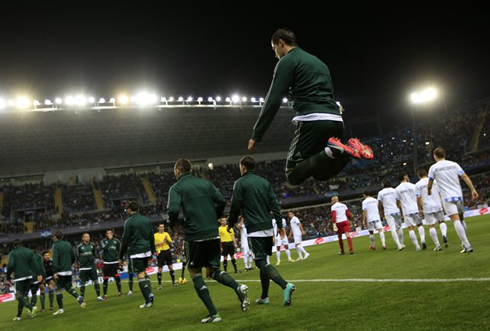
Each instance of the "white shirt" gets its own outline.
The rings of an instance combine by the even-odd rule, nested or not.
[[[246,226],[243,224],[240,230],[240,234],[241,246],[244,247],[248,247],[248,238]]]
[[[277,236],[278,235],[277,226],[277,222],[274,218],[272,221],[273,224],[274,236]],[[282,225],[285,230],[287,225],[287,224],[285,219],[283,217],[282,220]]]
[[[421,179],[415,184],[417,189],[416,193],[417,197],[421,197],[422,201],[423,209],[424,213],[433,213],[438,212],[443,210],[442,202],[439,195],[439,191],[436,183],[434,180],[434,184],[432,188],[432,194],[428,195],[427,185],[428,186],[429,179],[430,178],[426,177]]]
[[[397,196],[396,191],[395,189],[391,187],[387,187],[378,192],[378,198],[377,196],[378,201],[382,204],[384,211],[385,215],[389,215],[400,214],[400,210],[398,206],[397,205]]]
[[[378,206],[378,201],[372,197],[368,197],[362,201],[362,210],[367,212],[366,213],[366,221],[368,222],[372,222],[379,221],[380,219],[379,211]]]
[[[429,179],[437,180],[439,191],[443,200],[446,201],[462,200],[463,195],[461,186],[460,182],[460,178],[464,173],[464,172],[460,165],[452,161],[447,160],[443,160],[437,162],[430,167],[428,175]]]
[[[408,182],[403,182],[398,185],[395,190],[396,190],[397,196],[401,203],[401,205],[404,215],[408,215],[418,213],[418,207],[416,199],[416,188],[415,184]]]
[[[335,211],[336,219],[336,223],[345,222],[343,221],[348,221],[347,214],[348,207],[344,204],[339,202],[337,202],[331,206],[331,210],[332,212]]]
[[[290,225],[293,233],[293,236],[302,236],[302,234],[300,226],[300,221],[297,216],[293,216],[290,221]]]

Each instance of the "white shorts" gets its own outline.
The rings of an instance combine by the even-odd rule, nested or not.
[[[405,215],[404,218],[404,220],[407,226],[412,226],[414,227],[419,225],[423,223],[422,222],[417,212],[413,214]]]
[[[250,251],[249,246],[247,245],[243,245],[242,247],[241,245],[241,250],[244,256],[245,256],[249,255]]]
[[[397,214],[385,215],[386,220],[388,225],[390,228],[390,229],[394,229],[393,228],[397,230],[401,228],[402,226],[402,219],[400,214],[398,212]]]
[[[300,245],[302,241],[302,235],[295,235],[294,238],[294,242],[296,245]]]
[[[282,246],[288,245],[289,243],[288,237],[285,235],[283,239],[278,235],[275,239],[275,246],[279,247]]]
[[[463,200],[458,200],[460,201],[443,201],[443,205],[446,215],[451,216],[451,215],[460,214],[464,213],[464,205]]]
[[[373,221],[367,222],[367,225],[368,231],[374,231],[374,229],[380,230],[381,228],[382,230],[382,225],[380,220],[375,220],[377,221]]]
[[[439,212],[428,213],[424,213],[426,223],[429,225],[433,225],[439,222],[443,222],[444,220],[444,215],[442,211],[437,211]]]

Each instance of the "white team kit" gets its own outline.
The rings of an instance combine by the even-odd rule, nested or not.
[[[277,226],[277,222],[274,218],[273,220],[273,225],[275,240],[275,246],[279,247],[280,246],[288,245],[289,243],[289,241],[286,233],[285,231],[282,239],[281,236],[278,232]],[[284,231],[286,228],[287,224],[285,219],[283,217],[282,220],[282,224]]]
[[[428,175],[430,179],[437,181],[440,195],[442,200],[445,212],[448,216],[463,213],[464,211],[463,196],[461,186],[459,179],[464,174],[464,170],[460,166],[460,165],[452,161],[447,160],[443,160],[437,162],[430,167]]]
[[[374,231],[374,229],[382,229],[382,228],[378,207],[378,201],[372,197],[368,197],[362,201],[362,210],[367,212],[366,213],[366,220],[367,226],[369,231]]]
[[[416,197],[416,188],[415,184],[408,182],[403,182],[398,185],[395,190],[396,190],[398,200],[400,200],[404,218],[405,222],[408,226],[416,226],[420,224],[420,219],[418,215],[418,207]]]
[[[336,220],[336,224],[337,223],[348,221],[347,214],[348,207],[344,204],[339,202],[335,202],[331,207],[331,212],[335,211]]]
[[[297,216],[293,216],[290,221],[290,225],[293,233],[294,241],[297,244],[301,244],[302,240],[302,234],[300,226],[300,221]]]
[[[426,177],[421,179],[415,184],[417,189],[415,194],[422,199],[422,203],[425,220],[428,225],[432,225],[436,224],[439,220],[443,220],[443,208],[441,199],[439,193],[437,182],[435,180],[432,189],[432,194],[428,195],[427,187],[428,187],[429,178]]]
[[[401,214],[397,204],[397,194],[395,189],[391,187],[387,187],[379,191],[378,194],[377,200],[382,204],[386,220],[390,228],[401,228],[402,226]]]

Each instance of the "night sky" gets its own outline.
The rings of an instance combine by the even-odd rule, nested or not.
[[[346,121],[377,115],[387,127],[410,121],[410,104],[407,98],[411,91],[433,83],[440,88],[441,98],[429,109],[435,113],[490,96],[490,30],[486,6],[461,1],[421,2],[364,2],[360,6],[351,1],[300,1],[296,3],[270,1],[244,2],[240,7],[231,1],[187,2],[183,5],[170,5],[165,2],[119,2],[112,5],[99,3],[66,2],[62,5],[2,4],[2,18],[0,22],[0,97],[7,98],[23,93],[42,100],[84,91],[86,95],[109,98],[122,92],[133,93],[143,88],[151,89],[161,96],[188,97],[229,96],[236,93],[250,97],[265,96],[270,84],[276,60],[270,45],[270,36],[278,27],[289,27],[296,33],[300,47],[316,55],[328,65],[332,75],[336,98],[344,105]]]

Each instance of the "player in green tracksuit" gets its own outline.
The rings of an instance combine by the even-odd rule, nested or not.
[[[256,304],[267,304],[270,302],[268,296],[269,285],[271,279],[283,289],[284,298],[283,305],[288,307],[291,303],[291,296],[295,289],[294,284],[287,282],[272,265],[267,262],[267,258],[272,252],[274,233],[272,221],[272,216],[277,220],[281,220],[282,218],[280,207],[275,194],[270,183],[264,178],[254,173],[255,161],[251,156],[245,156],[240,161],[239,165],[241,178],[236,181],[233,188],[232,201],[228,223],[228,228],[232,228],[237,222],[240,215],[243,215],[247,233],[256,265],[260,270],[260,276],[262,288],[262,297],[256,300]],[[278,230],[282,228],[282,221],[277,221]]]
[[[38,282],[36,272],[34,272],[30,288],[31,296],[31,302],[33,306],[36,306],[37,302],[37,291],[39,290],[41,283],[42,285],[42,280]],[[36,249],[32,249],[35,257],[35,261],[37,265],[36,270],[40,271],[42,276],[43,281],[46,277],[46,273],[44,269],[43,257],[40,254],[36,253]],[[41,306],[44,307],[44,305]]]
[[[96,252],[96,247],[94,243],[90,242],[90,234],[86,232],[82,234],[82,242],[78,245],[76,250],[77,262],[79,272],[80,282],[80,288],[81,296],[85,297],[85,288],[87,280],[91,280],[94,286],[98,301],[102,301],[103,299],[100,295],[100,286],[98,282],[97,270],[95,262]]]
[[[219,270],[221,263],[221,247],[218,226],[218,219],[222,216],[225,206],[225,199],[215,186],[209,181],[200,178],[191,174],[192,164],[188,159],[179,159],[174,166],[174,171],[177,181],[169,190],[167,211],[171,225],[175,224],[179,217],[180,210],[183,209],[184,221],[184,235],[187,264],[186,264],[198,295],[208,309],[209,315],[203,319],[201,323],[221,322],[221,317],[214,305],[202,275],[202,268],[206,268],[207,274],[220,283],[232,288],[239,298],[242,311],[248,310],[249,306],[248,289],[247,285],[239,284],[226,272]]]
[[[287,95],[295,112],[295,116],[292,120],[296,127],[293,139],[291,143],[286,162],[286,174],[288,182],[293,185],[299,185],[311,176],[320,181],[325,181],[337,174],[345,167],[351,158],[372,158],[372,150],[357,139],[350,139],[348,145],[344,145],[341,141],[344,134],[344,125],[340,106],[335,99],[331,75],[328,66],[315,56],[305,51],[299,47],[294,33],[289,29],[281,28],[274,33],[271,39],[271,44],[276,56],[279,60],[274,71],[274,76],[266,98],[248,144],[248,150],[254,150],[271,124],[281,105],[283,98]]]
[[[126,252],[131,260],[131,269],[127,272],[136,273],[141,291],[145,301],[139,308],[149,308],[153,306],[154,298],[149,277],[146,273],[146,269],[149,261],[155,252],[154,231],[150,221],[148,218],[140,214],[139,209],[139,204],[135,201],[131,201],[125,209],[130,216],[125,222],[121,246],[119,253],[119,264],[122,265]]]
[[[15,275],[13,280],[15,283],[16,295],[18,302],[18,308],[17,315],[14,319],[14,321],[20,321],[23,309],[25,306],[31,312],[31,317],[35,317],[37,308],[28,301],[27,295],[33,279],[33,275],[35,275],[37,281],[42,281],[42,274],[40,269],[38,269],[38,264],[34,253],[29,249],[23,246],[22,240],[16,239],[13,243],[14,248],[10,253],[7,268],[7,282],[12,283],[12,274]]]
[[[79,295],[77,291],[72,286],[72,266],[76,259],[74,251],[71,244],[63,239],[63,235],[61,231],[57,231],[53,238],[54,243],[52,247],[53,257],[53,277],[56,282],[56,298],[59,309],[52,315],[59,315],[64,313],[63,298],[62,290],[63,288],[76,299],[82,309],[86,308],[86,303],[83,297]]]
[[[119,252],[121,247],[121,243],[119,239],[114,238],[114,233],[113,229],[106,229],[106,238],[102,239],[101,244],[103,250],[103,254],[102,258],[103,262],[103,298],[106,299],[107,295],[108,286],[110,277],[113,277],[115,281],[119,296],[122,297],[121,285],[121,281],[119,271]]]

